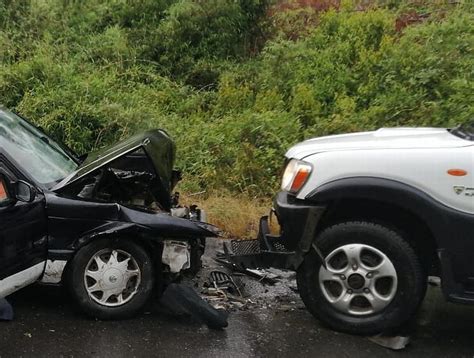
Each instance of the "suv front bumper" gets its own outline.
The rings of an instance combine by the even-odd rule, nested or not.
[[[313,242],[321,217],[325,210],[325,206],[313,205],[305,201],[297,199],[286,192],[281,192],[274,198],[274,212],[280,225],[280,236],[270,235],[269,222],[269,216],[264,216],[260,219],[259,232],[257,240],[233,240],[224,244],[224,249],[228,259],[234,264],[241,268],[266,268],[271,267],[296,270],[301,263],[305,254],[312,248]]]

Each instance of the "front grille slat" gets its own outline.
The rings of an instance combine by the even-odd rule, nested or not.
[[[258,240],[232,240],[231,245],[232,250],[235,256],[236,255],[248,255],[259,254],[261,250],[260,249],[260,245]]]

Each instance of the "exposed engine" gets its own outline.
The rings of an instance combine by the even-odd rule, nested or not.
[[[184,207],[179,204],[179,193],[175,193],[170,197],[164,188],[145,152],[140,149],[126,156],[116,159],[109,164],[91,173],[70,186],[69,190],[63,194],[87,200],[105,202],[116,202],[120,204],[157,212],[169,212],[172,216],[205,222],[205,214],[195,205]],[[170,187],[174,188],[181,178],[181,172],[174,170]]]

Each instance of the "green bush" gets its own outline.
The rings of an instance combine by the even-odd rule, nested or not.
[[[430,2],[364,1],[366,11],[354,11],[353,2],[345,2],[339,10],[320,11],[316,8],[286,7],[269,7],[266,0],[138,0],[94,0],[77,1],[55,0],[8,0],[0,3],[0,103],[25,115],[80,153],[90,151],[141,130],[156,127],[165,128],[176,141],[178,149],[177,164],[185,173],[183,187],[187,192],[220,189],[260,196],[273,194],[277,188],[285,151],[294,143],[313,136],[372,129],[383,126],[418,125],[450,126],[474,118],[474,9],[471,4],[441,5]],[[420,21],[407,27],[395,26],[407,11],[423,13]]]

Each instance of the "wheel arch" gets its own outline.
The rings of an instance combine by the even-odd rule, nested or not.
[[[345,199],[330,203],[328,209],[321,222],[321,230],[340,223],[350,221],[364,221],[376,223],[387,227],[397,232],[405,238],[410,246],[412,246],[421,261],[426,272],[431,275],[440,275],[440,265],[437,253],[437,245],[433,234],[427,224],[417,215],[405,209],[393,204],[369,199]]]
[[[71,267],[78,252],[84,247],[100,239],[111,239],[115,238],[120,239],[128,239],[134,242],[150,253],[150,255],[154,263],[156,272],[161,271],[161,260],[157,259],[161,256],[162,248],[162,243],[158,240],[154,240],[150,238],[146,229],[135,224],[115,222],[111,222],[93,230],[76,239],[72,246],[72,252],[65,266],[62,274],[60,283],[63,284],[68,280]]]
[[[446,218],[443,214],[442,205],[426,194],[406,184],[386,179],[361,177],[337,180],[321,186],[309,194],[305,200],[323,202],[327,205],[327,209],[320,222],[320,230],[338,223],[345,221],[361,220],[379,223],[393,229],[404,236],[420,258],[427,273],[433,275],[440,275],[440,264],[437,252],[441,247],[446,247],[445,243],[447,239],[444,225]]]

